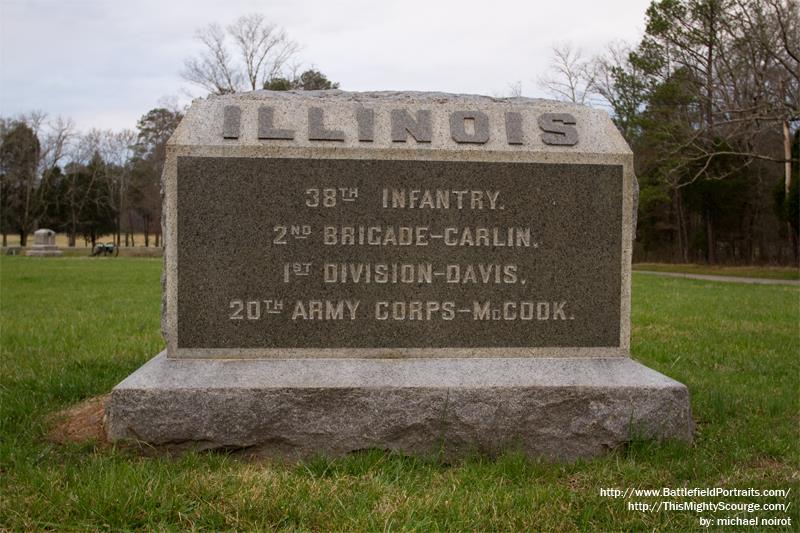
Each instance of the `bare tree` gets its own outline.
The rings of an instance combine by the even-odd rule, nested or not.
[[[734,8],[739,24],[726,28],[731,39],[749,53],[741,54],[745,61],[744,69],[753,73],[754,88],[741,105],[752,110],[751,129],[760,122],[780,122],[781,126],[784,181],[784,195],[788,202],[794,181],[799,177],[792,174],[798,159],[792,160],[792,125],[800,121],[800,4],[793,0],[736,0]],[[787,221],[789,238],[796,260],[800,255],[797,234],[792,228],[792,220]],[[739,80],[744,77],[739,73],[735,80]]]
[[[45,176],[62,163],[67,155],[68,146],[75,134],[75,125],[71,119],[59,116],[53,120],[48,120],[47,114],[40,110],[35,110],[20,114],[17,120],[24,123],[32,130],[39,140],[40,144],[40,150],[37,168],[39,177]]]
[[[769,109],[762,101],[759,111],[762,115],[754,118],[781,121],[782,125],[785,186],[787,195],[792,183],[791,162],[791,122],[800,120],[800,4],[794,1],[772,0],[736,0],[734,7],[738,24],[726,27],[727,34],[749,53],[740,55],[749,63],[742,66],[754,73],[759,94],[749,95],[747,104],[752,108],[754,101],[763,100],[772,104]],[[737,73],[736,79],[741,80],[741,73]]]
[[[40,137],[41,147],[39,171],[42,176],[53,171],[55,167],[61,165],[66,155],[69,143],[75,134],[75,125],[71,119],[65,119],[59,116],[55,120],[48,122],[45,130],[36,134]]]
[[[553,46],[553,58],[550,64],[547,74],[538,78],[538,85],[556,99],[581,104],[589,104],[594,91],[595,74],[591,61],[584,58],[581,49],[573,47],[572,43],[561,43]]]
[[[522,81],[518,81],[508,84],[508,97],[521,97],[523,93]]]
[[[108,164],[108,179],[104,182],[109,189],[106,196],[115,215],[115,243],[118,248],[121,244],[121,231],[123,215],[127,209],[129,209],[127,196],[130,183],[131,161],[133,154],[133,149],[136,139],[136,132],[126,129],[118,132],[108,131],[103,132],[101,146],[101,151],[103,158]]]
[[[772,0],[698,0],[661,4],[652,12],[647,36],[640,47],[662,55],[662,75],[655,78],[658,83],[666,83],[680,75],[691,90],[699,111],[691,122],[693,126],[690,135],[669,140],[672,145],[664,153],[665,158],[681,155],[680,165],[673,165],[672,173],[684,173],[687,167],[695,169],[688,179],[684,179],[680,186],[689,185],[701,177],[717,179],[728,177],[728,172],[713,176],[708,174],[709,167],[718,157],[739,157],[742,165],[732,168],[734,172],[756,159],[784,163],[791,158],[782,151],[779,155],[773,150],[758,150],[755,141],[767,131],[797,118],[800,113],[800,64],[798,60],[798,4],[792,1]]]
[[[593,58],[591,64],[593,85],[591,89],[600,99],[599,105],[608,109],[622,135],[630,144],[638,131],[637,119],[646,104],[649,88],[645,77],[636,64],[630,61],[632,49],[626,42],[616,41],[608,44],[603,53]]]
[[[75,247],[77,235],[83,221],[84,212],[89,208],[89,204],[94,200],[93,195],[94,190],[103,177],[104,169],[102,165],[97,163],[102,162],[100,154],[101,150],[103,134],[100,130],[94,129],[87,133],[77,136],[71,146],[70,161],[65,167],[63,192],[62,192],[65,211],[65,223],[68,235],[68,247]]]
[[[256,13],[242,16],[224,30],[216,22],[197,31],[196,38],[204,47],[198,56],[189,58],[185,61],[185,68],[181,74],[184,79],[202,87],[213,94],[225,94],[260,89],[271,79],[279,76],[287,64],[297,52],[298,46],[295,42],[289,39],[284,30],[266,21],[263,15]]]
[[[41,145],[38,172],[40,179],[37,191],[40,207],[38,214],[43,218],[39,221],[45,223],[57,230],[58,215],[62,201],[58,193],[57,175],[66,162],[70,150],[70,146],[76,136],[75,126],[71,119],[64,119],[60,116],[53,120],[44,122],[44,126],[37,131]]]

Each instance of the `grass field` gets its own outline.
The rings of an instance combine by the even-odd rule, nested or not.
[[[788,267],[748,266],[717,266],[690,264],[648,263],[637,263],[632,266],[634,270],[681,273],[741,277],[747,277],[786,280],[800,280],[800,269]]]
[[[510,454],[494,459],[479,457],[447,465],[434,458],[409,458],[374,450],[335,460],[321,458],[297,464],[246,461],[225,453],[189,454],[178,458],[146,457],[92,443],[57,445],[45,441],[48,414],[90,397],[105,393],[163,347],[159,329],[160,259],[41,259],[10,257],[0,259],[0,530],[192,530],[387,531],[391,530],[450,531],[682,531],[699,529],[698,517],[789,517],[794,526],[759,529],[773,531],[796,529],[800,515],[800,448],[798,444],[800,421],[800,288],[787,286],[754,286],[634,275],[632,351],[635,358],[689,386],[698,433],[694,445],[635,443],[598,460],[556,466]],[[628,510],[627,502],[599,495],[601,488],[654,487],[792,488],[789,498],[665,498],[671,501],[792,502],[789,512],[720,512],[664,511],[649,513]],[[652,504],[664,498],[641,497],[635,500]]]

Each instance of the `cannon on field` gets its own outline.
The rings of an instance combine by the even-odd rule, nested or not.
[[[101,256],[118,256],[119,251],[114,243],[98,243],[93,247],[91,254],[92,257]]]

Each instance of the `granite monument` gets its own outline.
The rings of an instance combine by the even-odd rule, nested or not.
[[[111,439],[199,447],[245,447],[282,455],[337,454],[373,447],[420,454],[443,450],[450,456],[512,449],[562,460],[596,455],[636,437],[692,440],[692,421],[687,387],[630,359],[630,269],[636,190],[631,152],[605,112],[551,101],[428,93],[258,92],[196,100],[168,145],[164,179],[165,274],[162,319],[166,350],[114,388],[107,409],[107,433]]]
[[[32,247],[26,251],[26,256],[45,257],[57,257],[62,255],[62,251],[56,246],[55,241],[56,233],[52,230],[43,228],[35,231],[34,234],[34,243]]]

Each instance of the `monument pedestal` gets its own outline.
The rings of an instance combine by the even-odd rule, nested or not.
[[[167,145],[163,179],[165,260],[162,323],[167,350],[116,387],[106,408],[109,439],[200,448],[248,448],[281,456],[338,455],[369,447],[452,457],[511,450],[558,460],[592,457],[634,439],[692,439],[691,408],[686,386],[630,360],[631,256],[637,206],[632,152],[606,113],[577,105],[521,98],[504,99],[439,93],[348,93],[339,91],[257,92],[196,99]]]
[[[59,257],[63,255],[62,251],[58,247],[54,245],[35,245],[30,249],[26,251],[26,256],[31,257]]]
[[[33,257],[57,257],[62,256],[62,251],[55,245],[55,239],[56,233],[52,230],[43,228],[34,232],[34,245],[26,252],[26,256]]]
[[[389,449],[411,454],[430,454],[442,451],[447,458],[458,458],[475,452],[495,454],[507,449],[563,461],[596,456],[636,438],[692,440],[693,425],[687,387],[626,357],[604,358],[297,359],[172,359],[161,353],[114,388],[107,406],[106,430],[111,441],[134,441],[199,449],[224,448],[250,448],[265,454],[299,458],[317,453],[337,455],[368,448]]]

